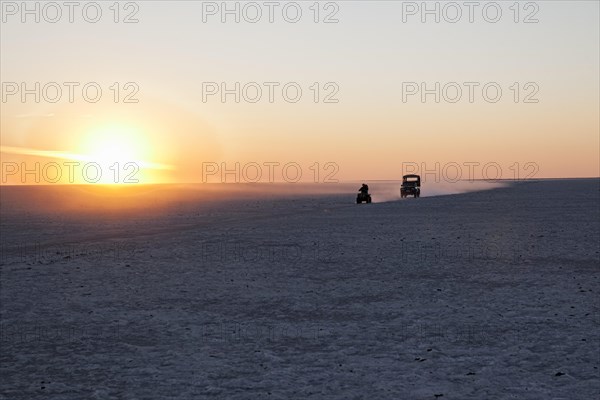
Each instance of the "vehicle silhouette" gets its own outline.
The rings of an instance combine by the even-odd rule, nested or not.
[[[419,175],[410,174],[408,175],[404,175],[400,191],[401,198],[405,198],[409,196],[409,195],[413,195],[415,198],[420,197],[420,186],[421,179]]]

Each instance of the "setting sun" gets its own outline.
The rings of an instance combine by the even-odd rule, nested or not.
[[[90,182],[88,178],[85,183],[115,184],[126,183],[152,183],[156,181],[156,174],[153,170],[172,170],[174,166],[153,162],[155,154],[150,139],[136,127],[121,125],[107,125],[94,130],[83,136],[77,155],[71,158],[97,164],[102,174],[101,178],[96,182]]]
[[[140,162],[149,156],[149,146],[147,142],[135,129],[124,127],[105,127],[92,132],[84,137],[83,143],[81,147],[81,153],[90,157],[90,159],[100,164],[113,164],[116,162],[124,163],[131,162]]]

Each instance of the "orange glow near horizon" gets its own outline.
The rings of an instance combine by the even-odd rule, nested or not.
[[[103,125],[81,136],[81,140],[76,145],[77,151],[73,152],[5,146],[1,148],[3,156],[2,184],[34,184],[61,183],[109,185],[133,183],[162,183],[157,170],[174,170],[174,166],[150,161],[156,152],[151,142],[136,128],[123,125]],[[10,157],[19,156],[19,161],[3,161]]]

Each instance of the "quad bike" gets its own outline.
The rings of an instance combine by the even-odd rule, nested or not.
[[[361,192],[359,193],[358,193],[356,201],[357,204],[361,204],[363,202],[367,203],[371,203],[371,195],[367,193],[363,193]]]

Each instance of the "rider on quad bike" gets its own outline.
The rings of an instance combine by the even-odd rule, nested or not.
[[[368,194],[369,186],[363,183],[361,187],[360,189],[359,187],[359,193],[357,196],[357,204],[361,204],[363,201],[367,203],[371,203],[371,197],[369,193]]]

